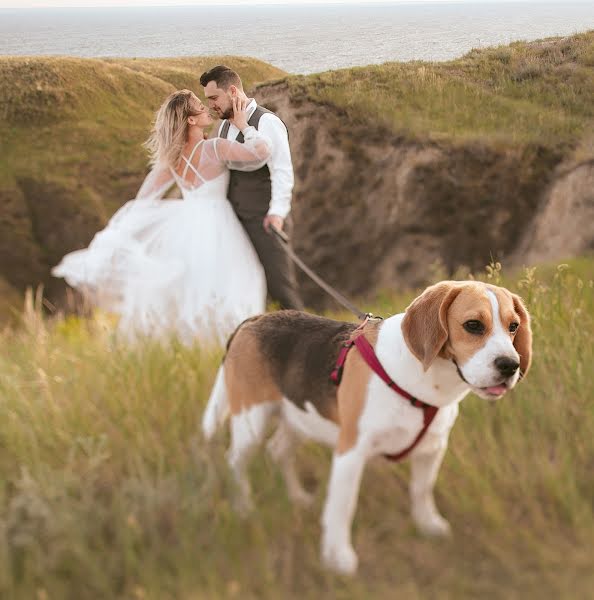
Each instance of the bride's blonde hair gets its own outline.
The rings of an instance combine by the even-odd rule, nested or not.
[[[188,117],[198,114],[195,107],[200,101],[192,91],[183,88],[170,94],[157,112],[151,133],[144,145],[150,151],[150,164],[162,163],[174,168],[179,161],[186,143],[189,126]]]

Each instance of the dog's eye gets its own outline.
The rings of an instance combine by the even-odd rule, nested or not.
[[[512,322],[509,326],[509,330],[511,333],[515,333],[517,330],[519,326],[519,323],[515,322]]]
[[[476,320],[467,320],[463,325],[464,329],[468,332],[472,334],[480,334],[484,333],[485,328],[484,324],[480,321]]]

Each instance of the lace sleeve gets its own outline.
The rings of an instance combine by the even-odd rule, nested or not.
[[[136,196],[136,201],[156,201],[162,198],[174,183],[174,179],[170,167],[157,163],[149,173],[142,184]]]
[[[270,158],[272,150],[272,144],[269,138],[254,128],[250,126],[243,131],[245,143],[219,138],[215,138],[215,152],[219,161],[224,164],[230,169],[244,171],[254,171],[264,166]]]

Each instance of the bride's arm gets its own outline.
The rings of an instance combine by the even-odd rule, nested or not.
[[[265,165],[271,156],[272,148],[272,144],[270,138],[258,131],[253,126],[248,126],[242,130],[244,137],[244,143],[220,138],[213,139],[216,157],[222,163],[226,165],[229,169],[245,171],[253,171],[258,169]]]
[[[135,199],[138,201],[155,201],[161,199],[175,182],[171,170],[168,166],[160,164],[156,164],[146,177],[139,190]]]

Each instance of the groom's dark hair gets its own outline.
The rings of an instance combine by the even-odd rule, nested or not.
[[[203,73],[200,78],[200,86],[205,87],[211,81],[215,81],[217,87],[226,91],[232,84],[241,90],[243,90],[242,82],[238,74],[227,66],[220,65],[214,67],[208,71]]]

